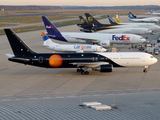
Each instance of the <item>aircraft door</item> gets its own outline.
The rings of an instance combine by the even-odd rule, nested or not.
[[[136,36],[132,37],[132,43],[135,43],[136,37],[134,37]]]
[[[39,58],[39,63],[43,63],[43,57],[41,55]]]

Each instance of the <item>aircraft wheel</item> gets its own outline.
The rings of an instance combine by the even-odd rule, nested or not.
[[[81,71],[81,74],[84,75],[86,73],[83,71]]]
[[[78,69],[77,68],[77,72],[80,72],[82,70]]]
[[[90,73],[87,71],[83,72],[87,75]]]
[[[146,73],[147,71],[147,69],[145,69],[142,71]]]

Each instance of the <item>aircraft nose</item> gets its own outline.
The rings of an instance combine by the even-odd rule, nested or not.
[[[152,33],[152,31],[150,30],[147,31],[148,33]]]
[[[153,64],[157,62],[159,61],[157,60],[159,59],[155,58],[154,57]]]
[[[141,39],[142,44],[143,43],[146,42],[146,39]]]
[[[158,26],[156,26],[157,30],[160,30],[160,26],[156,25]]]
[[[154,20],[158,22],[160,20],[156,19]]]
[[[107,50],[105,49],[103,49],[102,52],[107,52]]]

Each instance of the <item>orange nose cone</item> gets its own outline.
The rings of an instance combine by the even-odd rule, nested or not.
[[[49,61],[49,65],[53,67],[60,67],[62,64],[62,57],[59,55],[52,55],[51,57],[50,55]]]

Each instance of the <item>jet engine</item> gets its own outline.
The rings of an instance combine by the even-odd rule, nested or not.
[[[113,65],[112,64],[108,64],[106,65],[100,65],[99,67],[93,68],[91,69],[94,71],[107,72],[112,72],[113,68]]]
[[[101,40],[98,44],[103,47],[109,47],[110,45],[110,41],[108,40]]]

